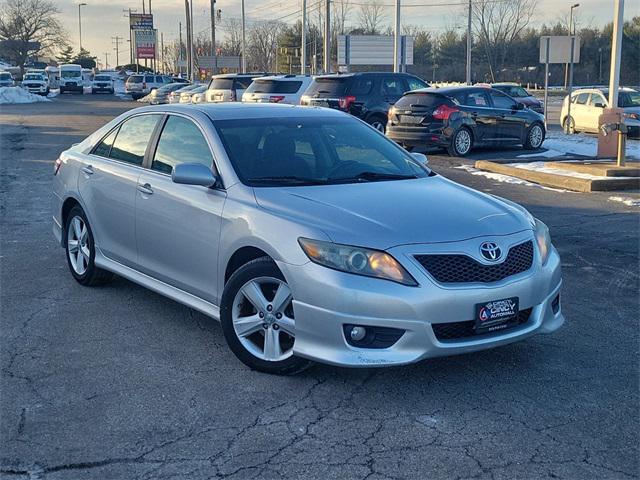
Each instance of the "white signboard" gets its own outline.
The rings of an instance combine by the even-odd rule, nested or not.
[[[393,65],[394,61],[394,36],[372,35],[340,35],[338,38],[338,65]],[[404,35],[401,38],[401,64],[408,65],[413,65],[413,37]]]
[[[217,60],[215,64],[216,68],[232,68],[236,69],[241,68],[241,56],[217,56]],[[201,68],[206,68],[210,69],[214,68],[214,56],[199,56],[198,59],[198,66]]]
[[[552,64],[557,63],[571,63],[571,38],[575,39],[574,44],[573,63],[579,63],[580,57],[580,38],[577,36],[542,36],[540,39],[540,63],[547,63],[547,40],[549,44],[548,53],[549,51],[549,56],[548,63]]]

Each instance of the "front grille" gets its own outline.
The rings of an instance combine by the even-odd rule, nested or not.
[[[533,241],[528,241],[511,248],[503,263],[492,265],[485,265],[466,255],[440,254],[419,255],[415,257],[420,263],[439,283],[487,283],[499,281],[510,276],[527,271],[531,268],[533,261]]]
[[[471,337],[477,335],[475,329],[475,320],[447,323],[431,324],[436,338],[440,341],[452,340]],[[525,324],[529,319],[533,308],[528,308],[518,312],[517,317],[507,323],[506,327],[484,335],[493,335],[500,334],[511,328]]]

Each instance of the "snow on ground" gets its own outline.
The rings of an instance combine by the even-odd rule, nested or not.
[[[548,150],[544,151],[519,155],[518,158],[538,157],[551,158],[557,157],[569,154],[593,157],[597,156],[597,137],[584,134],[567,135],[560,132],[547,132],[547,136],[542,146]],[[626,151],[626,156],[640,159],[640,141],[636,140],[627,140]]]
[[[53,98],[59,95],[60,93],[59,89],[51,89],[49,93],[47,94],[47,98]]]
[[[473,175],[482,176],[499,182],[541,188],[547,190],[562,192],[568,192],[567,190],[548,187],[518,178],[502,174],[484,171],[477,169],[470,165],[461,165],[453,168],[464,170]]]
[[[51,101],[48,98],[40,95],[33,94],[20,87],[0,87],[0,104],[21,104],[43,102]]]
[[[628,206],[635,207],[640,207],[640,198],[636,198],[620,196],[610,196],[609,199],[611,201],[620,202]]]
[[[610,179],[613,177],[600,176],[564,169],[548,167],[545,162],[541,161],[536,162],[518,163],[509,163],[508,165],[511,167],[551,174],[592,180],[603,179]],[[618,178],[633,178],[631,177],[615,177]]]

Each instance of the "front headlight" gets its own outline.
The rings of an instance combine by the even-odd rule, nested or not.
[[[535,234],[536,240],[541,257],[541,261],[544,266],[548,258],[551,248],[551,241],[548,227],[544,223],[537,219],[535,219]]]
[[[299,238],[299,243],[306,255],[315,263],[331,268],[349,273],[389,280],[411,286],[417,286],[417,282],[413,278],[391,255],[381,251],[303,238]]]

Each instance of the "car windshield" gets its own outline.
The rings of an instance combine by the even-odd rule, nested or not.
[[[24,80],[36,80],[40,81],[44,79],[43,78],[42,75],[38,74],[27,74],[26,76],[25,74]]]
[[[221,120],[214,123],[236,172],[243,183],[257,187],[314,185],[412,179],[426,177],[430,173],[410,155],[400,147],[361,122],[351,118],[320,117],[312,118],[281,118]]]
[[[96,81],[110,81],[111,79],[111,77],[106,75],[98,75],[94,77],[95,82]]]
[[[302,85],[302,81],[288,80],[271,80],[255,79],[246,90],[247,93],[258,93],[281,94],[289,94],[296,93]]]
[[[350,82],[351,77],[317,77],[311,84],[305,94],[308,95],[321,94],[344,95]]]
[[[0,73],[0,80],[7,80],[11,79],[11,75],[8,73]]]
[[[495,88],[500,91],[514,98],[522,98],[530,96],[527,91],[523,88],[519,86],[496,86]]]
[[[81,75],[81,71],[79,70],[65,70],[61,71],[61,78],[73,78],[80,77]]]
[[[633,92],[627,91],[621,91],[619,93],[618,106],[622,108],[633,107],[640,107],[640,92],[632,91]]]

